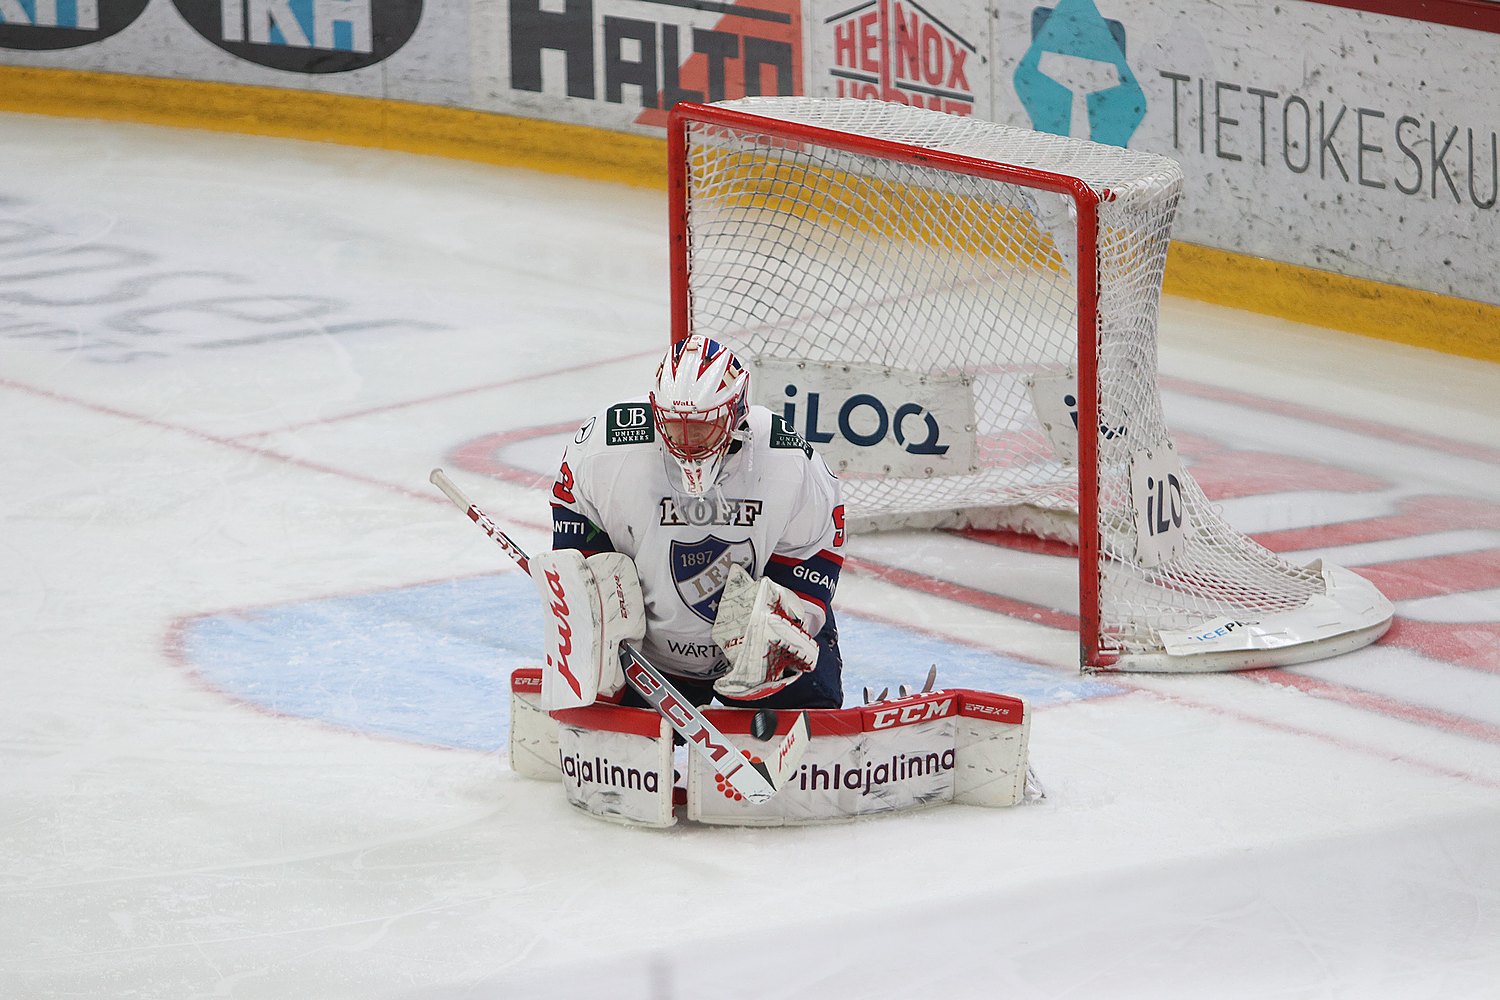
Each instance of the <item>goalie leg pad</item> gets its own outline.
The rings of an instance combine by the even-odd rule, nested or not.
[[[542,671],[531,668],[521,668],[513,671],[511,678],[511,719],[508,746],[511,769],[524,777],[543,780],[559,780],[558,723],[549,713],[542,711],[539,705]]]
[[[560,714],[558,721],[558,767],[569,804],[598,818],[626,824],[661,828],[675,824],[672,731],[667,721],[654,711],[601,705]]]
[[[538,554],[530,559],[532,578],[546,607],[544,661],[540,707],[547,711],[585,706],[618,693],[625,683],[619,660],[619,645],[626,640],[638,641],[645,636],[645,609],[638,576],[631,558],[621,553],[603,553],[585,558],[579,550],[563,549]]]

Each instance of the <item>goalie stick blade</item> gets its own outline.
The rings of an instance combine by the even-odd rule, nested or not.
[[[808,748],[810,740],[810,727],[806,711],[799,714],[789,731],[770,755],[770,759],[765,761],[750,761],[751,767],[756,770],[770,787],[770,794],[763,799],[747,797],[756,802],[765,801],[775,794],[797,770]]]

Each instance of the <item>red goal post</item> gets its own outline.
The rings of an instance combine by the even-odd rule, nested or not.
[[[1336,566],[1292,566],[1226,524],[1182,465],[1165,426],[1156,376],[1156,325],[1170,229],[1181,194],[1181,168],[1165,157],[883,102],[805,98],[750,98],[716,105],[678,104],[668,124],[673,339],[701,332],[729,343],[751,370],[754,399],[785,415],[843,478],[850,529],[1000,527],[1072,542],[1079,550],[1080,661],[1085,668],[1172,671],[1243,669],[1326,657],[1376,640],[1390,624],[1392,606],[1368,581]]]

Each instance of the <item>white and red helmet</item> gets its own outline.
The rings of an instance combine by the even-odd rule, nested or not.
[[[716,485],[733,441],[748,412],[748,374],[730,350],[712,339],[695,335],[673,344],[657,371],[655,388],[650,395],[654,423],[664,448],[682,471],[683,488],[691,496],[702,496]]]

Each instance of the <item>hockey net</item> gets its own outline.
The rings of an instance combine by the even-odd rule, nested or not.
[[[1390,622],[1391,605],[1363,579],[1332,566],[1292,566],[1228,525],[1178,461],[1163,418],[1157,379],[1156,331],[1162,279],[1182,182],[1179,166],[1166,157],[881,102],[800,98],[753,98],[716,105],[677,105],[670,128],[674,338],[702,332],[730,343],[752,370],[752,392],[818,448],[843,480],[850,529],[969,526],[1015,530],[1070,541],[1079,547],[1081,644],[1084,667],[1151,670],[1234,669],[1319,658],[1375,640]]]

